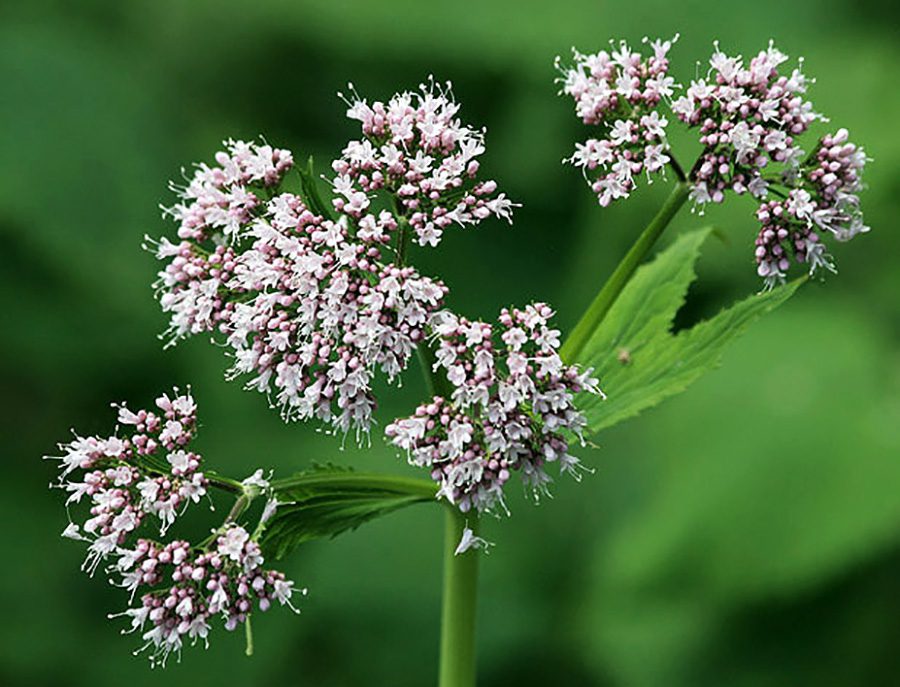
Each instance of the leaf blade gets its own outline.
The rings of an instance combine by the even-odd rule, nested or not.
[[[330,466],[315,469],[273,482],[272,486],[279,503],[275,513],[267,523],[260,542],[266,555],[279,559],[301,544],[316,539],[333,537],[356,528],[369,521],[413,504],[435,501],[437,485],[425,480],[355,472],[346,468]]]
[[[651,262],[639,268],[605,319],[593,334],[577,362],[585,367],[593,367],[607,396],[606,400],[586,394],[580,401],[591,432],[597,432],[634,416],[683,391],[702,375],[718,366],[725,348],[753,322],[788,299],[806,279],[800,279],[767,292],[752,295],[689,329],[671,334],[672,319],[683,304],[689,285],[696,277],[694,267],[702,245],[712,230],[707,228],[685,234]]]

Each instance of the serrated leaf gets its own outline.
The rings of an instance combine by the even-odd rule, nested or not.
[[[435,501],[437,488],[434,483],[424,480],[354,472],[348,468],[332,466],[317,466],[311,470],[271,484],[280,505],[266,525],[261,544],[267,556],[282,557],[296,546],[314,539],[333,537],[373,519],[416,503]]]
[[[684,302],[688,288],[696,277],[694,267],[702,244],[712,230],[707,228],[685,234],[652,262],[639,268],[578,357],[577,362],[586,367],[593,367],[608,398],[603,400],[595,396],[585,397],[582,405],[591,431],[596,432],[629,418],[684,390],[698,378],[718,365],[725,347],[751,323],[789,298],[805,279],[800,279],[772,290],[748,297],[710,319],[675,334],[671,331],[673,318]]]

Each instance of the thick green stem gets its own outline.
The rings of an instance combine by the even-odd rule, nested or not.
[[[473,687],[476,683],[476,657],[475,638],[477,595],[477,578],[479,555],[478,551],[471,549],[456,556],[455,551],[466,526],[466,518],[453,506],[446,508],[445,524],[444,560],[440,652],[439,687]],[[477,518],[470,516],[467,524],[472,530],[477,530]]]
[[[476,675],[475,627],[476,623],[478,552],[471,549],[456,556],[456,549],[463,535],[467,519],[454,505],[448,503],[445,516],[444,558],[439,675],[439,687],[474,687]],[[430,394],[449,398],[452,388],[444,374],[433,370],[435,358],[434,351],[425,341],[418,346],[419,358]],[[471,513],[468,518],[470,530],[477,531],[477,515]]]
[[[654,218],[644,230],[608,279],[562,346],[560,353],[562,358],[568,363],[575,362],[597,327],[609,311],[637,268],[688,198],[691,186],[687,183],[678,182]]]
[[[478,551],[470,550],[456,555],[456,550],[467,524],[466,518],[453,504],[447,504],[445,511],[445,529],[439,675],[439,687],[474,687],[476,683],[476,655],[475,636],[477,596]],[[442,370],[435,370],[435,350],[426,339],[417,345],[417,352],[429,394],[450,398],[453,388]],[[405,265],[410,234],[408,223],[394,204],[399,226],[396,261],[400,265]],[[470,530],[477,531],[477,514],[471,514],[468,519]]]

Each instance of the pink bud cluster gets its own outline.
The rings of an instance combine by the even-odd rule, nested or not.
[[[370,104],[352,91],[352,101],[348,101],[347,117],[361,122],[363,138],[349,142],[332,166],[337,176],[333,179],[335,209],[351,217],[358,226],[357,237],[368,241],[370,236],[379,239],[397,228],[399,219],[386,212],[377,213],[372,204],[373,196],[382,191],[394,200],[402,223],[408,223],[420,245],[437,246],[445,229],[452,224],[472,226],[493,215],[510,221],[514,204],[502,193],[497,193],[497,182],[476,180],[480,166],[479,158],[484,152],[484,133],[463,124],[458,117],[459,106],[454,100],[449,82],[443,89],[431,80],[417,91],[395,94],[387,103],[377,101]]]
[[[802,178],[817,202],[817,210],[813,214],[813,222],[820,228],[830,232],[838,241],[846,241],[861,233],[869,232],[869,227],[864,224],[858,194],[863,189],[862,176],[867,159],[864,149],[848,141],[850,132],[843,128],[832,134],[822,137],[812,155],[812,159],[801,167]]]
[[[127,436],[80,437],[59,446],[64,455],[55,458],[61,461],[61,474],[58,486],[69,493],[66,506],[79,503],[86,497],[90,500],[89,516],[81,526],[71,522],[65,536],[90,542],[85,568],[92,573],[103,559],[123,544],[127,537],[136,531],[149,515],[159,519],[161,535],[191,502],[197,503],[206,493],[208,480],[199,470],[201,459],[198,454],[185,450],[196,430],[196,406],[190,394],[179,395],[176,388],[174,399],[164,395],[156,401],[157,410],[133,412],[123,405],[119,407],[118,422],[133,429]]]
[[[833,263],[814,228],[812,217],[816,207],[807,192],[801,189],[794,189],[785,201],[777,200],[763,201],[757,211],[757,218],[762,226],[755,242],[756,248],[755,254],[758,274],[763,277],[768,289],[784,280],[791,263],[791,254],[798,263],[808,263],[811,274],[820,266],[834,272]]]
[[[864,151],[848,141],[848,133],[845,128],[823,137],[813,154],[805,161],[785,175],[784,183],[789,189],[786,199],[763,201],[756,214],[762,226],[756,241],[756,257],[759,275],[765,279],[768,288],[784,280],[791,263],[791,256],[796,262],[808,264],[810,275],[821,267],[833,272],[835,268],[823,242],[823,234],[829,234],[839,241],[845,241],[868,230],[862,219],[857,192],[862,188],[861,176],[866,160]]]
[[[292,608],[291,597],[295,591],[305,594],[306,590],[296,590],[280,571],[262,569],[263,559],[259,546],[243,527],[233,524],[223,527],[210,550],[197,550],[186,541],[178,540],[163,544],[145,539],[139,539],[133,549],[120,549],[118,559],[112,569],[117,576],[116,584],[130,591],[133,599],[140,592],[140,604],[109,617],[127,616],[132,623],[128,632],[140,631],[145,644],[138,652],[150,649],[151,663],[164,665],[170,653],[179,655],[184,643],[202,641],[208,647],[208,634],[215,617],[220,617],[229,632],[246,621],[254,609],[267,611],[274,601]]]
[[[167,262],[155,285],[162,308],[170,315],[170,340],[205,331],[220,335],[231,349],[235,361],[229,376],[253,375],[247,386],[267,393],[288,419],[320,418],[339,431],[367,432],[375,403],[370,384],[377,369],[393,380],[405,367],[431,313],[440,306],[447,289],[440,283],[419,275],[414,269],[382,261],[382,251],[398,221],[386,210],[376,216],[354,216],[347,206],[335,220],[314,214],[297,195],[279,190],[281,166],[252,165],[255,174],[248,176],[234,160],[233,150],[254,150],[261,159],[290,160],[290,154],[251,144],[230,142],[229,154],[219,153],[220,167],[199,166],[204,178],[229,178],[229,189],[236,194],[241,183],[254,200],[226,234],[220,225],[202,224],[203,230],[186,232],[182,222],[177,245],[164,238],[153,244],[157,257]],[[255,194],[262,184],[267,200]]]
[[[672,108],[676,115],[690,126],[699,128],[703,153],[691,174],[694,185],[692,197],[698,205],[710,202],[721,203],[729,189],[739,193],[749,192],[758,197],[764,197],[768,182],[762,174],[771,162],[794,165],[803,154],[795,142],[820,115],[813,111],[811,102],[804,99],[808,79],[798,67],[788,75],[780,73],[779,68],[789,58],[770,44],[767,50],[762,51],[745,66],[741,57],[728,57],[717,48],[710,61],[711,72],[706,78],[693,81],[685,95],[674,102]]]
[[[169,260],[165,269],[159,272],[157,280],[154,284],[162,310],[170,315],[169,325],[164,335],[171,343],[182,337],[213,331],[221,326],[226,326],[234,304],[227,296],[225,285],[229,282],[237,265],[238,255],[232,246],[220,244],[206,250],[201,243],[190,240],[182,240],[176,245],[163,238],[155,243],[154,250],[158,260]]]
[[[601,393],[588,372],[564,364],[558,354],[559,332],[548,325],[553,313],[547,304],[535,303],[523,309],[502,310],[498,325],[472,321],[444,312],[434,324],[438,343],[435,368],[445,374],[453,392],[448,397],[438,396],[418,407],[413,416],[395,421],[385,429],[391,443],[407,451],[410,464],[429,469],[433,479],[440,485],[439,495],[463,510],[491,511],[504,506],[503,486],[516,471],[536,495],[546,490],[550,478],[545,468],[547,462],[558,462],[561,471],[577,475],[579,461],[568,453],[570,438],[580,438],[585,419],[575,406],[574,395],[580,392]]]
[[[643,173],[650,174],[660,172],[670,160],[666,135],[668,120],[657,111],[660,101],[669,99],[677,86],[668,72],[669,63],[667,55],[677,37],[670,41],[655,40],[651,45],[653,53],[647,57],[631,49],[625,41],[620,42],[618,48],[587,55],[574,51],[575,65],[568,68],[561,68],[557,57],[557,68],[563,72],[561,93],[574,98],[577,114],[584,123],[600,127],[603,135],[577,144],[575,153],[564,161],[581,168],[600,205],[607,206],[616,199],[628,197],[635,187],[637,178]]]

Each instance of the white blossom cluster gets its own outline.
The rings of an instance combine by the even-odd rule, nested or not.
[[[234,151],[249,151],[250,159],[289,160],[290,154],[254,144],[229,142],[227,151],[217,155],[218,167],[200,166],[189,189],[199,186],[217,198],[219,179],[227,179],[230,194],[252,199],[228,227],[209,221],[194,221],[195,216],[209,217],[210,211],[200,192],[182,191],[184,203],[168,213],[180,217],[178,244],[164,238],[151,244],[158,258],[167,262],[155,285],[162,308],[171,316],[168,332],[172,341],[191,334],[213,332],[228,346],[235,361],[229,376],[253,375],[246,386],[266,392],[287,419],[319,418],[341,432],[367,433],[375,403],[370,384],[377,369],[393,380],[406,366],[414,347],[422,338],[429,315],[440,306],[447,289],[440,283],[420,275],[412,268],[382,260],[382,250],[388,234],[376,235],[364,217],[340,214],[334,220],[314,214],[299,196],[280,189],[283,165],[254,165],[255,174],[238,173],[248,165],[234,159]],[[398,220],[383,211],[378,226],[395,226]]]
[[[110,618],[126,616],[132,625],[125,632],[140,632],[145,643],[136,653],[150,649],[151,663],[165,665],[169,654],[179,655],[184,644],[202,641],[208,648],[208,633],[214,620],[219,617],[228,631],[247,621],[253,610],[267,611],[275,600],[297,612],[290,600],[294,592],[305,594],[305,589],[298,590],[280,571],[263,569],[263,559],[259,546],[243,527],[233,524],[223,528],[210,547],[200,551],[185,540],[177,540],[164,544],[140,538],[131,549],[120,549],[117,561],[110,569],[116,585],[131,591],[132,599],[140,592],[138,604],[120,613],[110,614]]]
[[[686,176],[691,186],[690,196],[696,206],[723,202],[728,192],[749,193],[760,203],[756,215],[761,225],[755,244],[757,271],[768,289],[785,279],[792,260],[806,265],[811,275],[821,268],[835,271],[823,239],[828,236],[843,242],[867,230],[860,207],[861,176],[867,159],[863,149],[849,142],[846,128],[821,138],[811,154],[800,148],[800,138],[816,120],[825,121],[805,96],[810,80],[799,67],[784,70],[788,57],[771,44],[749,61],[724,54],[716,43],[706,76],[693,80],[683,95],[670,104],[674,115],[692,129],[698,129],[702,152]],[[575,66],[564,70],[562,93],[574,97],[577,115],[587,124],[601,126],[605,136],[577,144],[576,153],[566,161],[582,168],[602,206],[631,194],[636,173],[657,171],[670,162],[683,177],[665,141],[667,120],[655,107],[666,102],[676,86],[669,74],[667,55],[672,42],[653,42],[654,55],[646,60],[623,41],[615,51],[586,55],[576,52]]]
[[[170,184],[171,189],[177,193],[181,202],[162,210],[178,223],[178,238],[202,240],[220,234],[227,238],[235,238],[253,216],[253,212],[266,196],[266,190],[277,186],[294,164],[290,151],[272,148],[269,144],[229,140],[224,142],[225,150],[215,154],[216,165],[199,164],[185,186]]]
[[[233,277],[225,284],[238,299],[227,321],[227,342],[234,352],[235,362],[230,373],[255,375],[247,385],[273,395],[285,417],[301,419],[317,418],[330,423],[340,432],[369,430],[375,401],[370,387],[376,369],[382,371],[390,382],[405,368],[417,343],[422,340],[429,315],[441,305],[447,289],[440,283],[419,275],[413,268],[379,264],[379,248],[351,241],[344,221],[331,222],[311,214],[296,195],[283,194],[270,201],[268,212],[247,230],[251,247],[240,255]]]
[[[477,177],[480,166],[479,157],[485,152],[484,133],[463,124],[458,117],[459,105],[454,101],[450,83],[442,88],[431,80],[417,91],[395,94],[387,103],[377,101],[370,104],[352,91],[352,101],[348,101],[347,117],[361,122],[363,138],[348,142],[339,159],[333,161],[334,208],[352,218],[359,225],[358,238],[368,240],[379,239],[397,228],[397,218],[384,211],[376,214],[372,200],[381,192],[392,198],[402,218],[412,229],[419,245],[438,246],[445,229],[451,225],[474,225],[491,216],[511,220],[514,204],[502,193],[497,193],[497,184],[493,180],[479,181]]]
[[[90,542],[84,568],[92,573],[107,556],[114,554],[130,535],[137,531],[148,516],[159,520],[161,537],[190,503],[197,503],[206,493],[208,480],[199,470],[201,457],[186,449],[196,430],[196,406],[190,394],[179,394],[176,389],[174,399],[165,394],[156,401],[156,411],[131,412],[125,405],[119,406],[118,423],[133,429],[126,436],[80,437],[59,445],[62,455],[57,457],[47,456],[62,462],[58,486],[69,493],[66,506],[89,501],[89,516],[81,525],[71,522],[65,532],[66,536]]]
[[[577,114],[585,124],[599,127],[601,135],[577,144],[575,153],[564,161],[582,169],[601,206],[607,206],[616,199],[628,197],[642,174],[650,175],[662,171],[670,160],[666,135],[667,120],[658,110],[660,103],[669,99],[677,86],[668,72],[669,63],[667,55],[677,37],[670,41],[657,40],[651,44],[652,54],[646,57],[623,41],[608,52],[604,50],[594,54],[583,54],[574,50],[574,66],[562,68],[558,57],[556,66],[563,73],[561,93],[573,97]]]
[[[439,496],[447,499],[463,512],[504,510],[503,487],[514,471],[519,473],[524,483],[537,495],[545,491],[550,480],[545,464],[557,462],[561,472],[578,476],[579,461],[568,452],[571,438],[580,439],[585,420],[574,404],[577,392],[601,393],[589,370],[585,372],[564,364],[558,354],[560,332],[548,324],[554,312],[544,303],[535,303],[523,309],[502,310],[497,326],[442,312],[435,320],[435,335],[438,339],[435,370],[445,375],[453,390],[449,397],[437,396],[418,407],[413,416],[395,421],[385,429],[391,443],[406,451],[411,464],[428,469],[440,487]]]
[[[820,115],[815,113],[811,102],[805,99],[808,80],[799,67],[785,75],[779,69],[789,58],[770,43],[767,50],[762,51],[745,66],[742,58],[726,56],[718,47],[710,60],[710,72],[707,77],[693,81],[686,94],[674,102],[672,108],[678,117],[692,127],[698,127],[704,151],[694,170],[692,198],[700,205],[709,202],[722,203],[727,190],[743,193],[748,191],[758,198],[765,195],[768,184],[764,174],[769,163],[796,164],[804,156],[796,141]]]
[[[259,545],[242,527],[228,521],[206,545],[194,546],[180,539],[166,543],[138,535],[148,530],[149,520],[158,520],[160,539],[186,507],[205,496],[211,481],[200,470],[201,456],[187,449],[197,429],[196,405],[190,393],[180,394],[176,388],[173,398],[165,394],[156,400],[156,410],[132,412],[123,404],[118,409],[118,423],[130,429],[123,435],[80,437],[60,445],[62,456],[47,456],[62,463],[58,487],[69,493],[66,505],[70,514],[87,500],[87,519],[80,525],[70,521],[62,536],[89,544],[83,569],[92,574],[106,560],[111,583],[129,590],[132,600],[140,592],[140,604],[120,614],[131,618],[133,630],[142,630],[149,621],[150,627],[143,635],[145,649],[152,646],[151,661],[163,664],[170,653],[179,653],[185,640],[206,641],[210,620],[220,615],[227,630],[246,620],[253,606],[266,611],[273,599],[288,605],[294,587],[279,571],[263,570]],[[269,487],[259,472],[242,484],[259,491]]]

